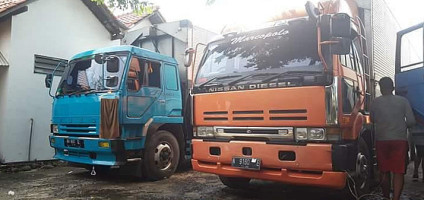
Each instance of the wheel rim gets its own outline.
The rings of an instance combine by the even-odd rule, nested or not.
[[[356,173],[358,178],[357,182],[358,180],[357,184],[359,184],[360,189],[366,188],[365,187],[367,182],[368,176],[368,164],[366,156],[361,153],[358,153],[356,163]]]
[[[171,166],[172,162],[173,154],[172,149],[169,143],[165,142],[161,142],[155,149],[154,159],[155,163],[156,166],[161,170],[166,170]]]

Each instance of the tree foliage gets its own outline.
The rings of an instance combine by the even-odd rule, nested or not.
[[[132,10],[138,14],[150,13],[153,12],[153,8],[154,4],[148,1],[142,0],[90,0],[97,3],[98,4],[104,4],[110,8],[117,8],[121,10]]]

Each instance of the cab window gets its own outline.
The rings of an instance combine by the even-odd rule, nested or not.
[[[131,60],[127,77],[127,89],[130,91],[139,91],[141,87],[142,80],[143,74],[141,68],[141,59],[134,57]]]
[[[144,60],[143,59],[143,64],[145,71],[145,78],[143,82],[143,86],[150,87],[156,87],[160,88],[161,87],[160,70],[160,63],[152,61]]]
[[[160,63],[143,59],[141,58],[133,57],[131,60],[127,77],[127,89],[134,92],[139,91],[141,87],[156,87],[160,88],[161,86],[160,73]]]

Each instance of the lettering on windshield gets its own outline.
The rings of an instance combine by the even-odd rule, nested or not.
[[[289,34],[289,31],[285,29],[283,29],[279,31],[270,32],[257,35],[249,36],[242,36],[231,39],[231,44],[233,45],[239,43],[245,42],[262,39],[264,40],[271,37],[282,36]]]
[[[197,93],[205,93],[224,92],[231,91],[252,90],[258,89],[279,88],[288,87],[299,86],[295,82],[291,82],[287,81],[285,82],[278,82],[264,83],[246,84],[231,86],[213,86],[201,88],[197,87],[194,88],[194,92]]]
[[[236,75],[249,72],[273,70],[277,72],[284,69],[303,67],[317,67],[321,65],[321,61],[318,53],[317,42],[317,33],[316,24],[308,21],[301,21],[290,25],[283,25],[257,30],[247,33],[225,38],[209,45],[209,50],[202,63],[199,68],[195,83],[200,84],[216,77],[220,77],[226,75]]]

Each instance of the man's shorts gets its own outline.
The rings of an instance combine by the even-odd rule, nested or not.
[[[391,172],[399,174],[406,174],[406,166],[408,146],[408,142],[400,140],[389,140],[387,141],[376,141],[377,160],[380,172]]]

